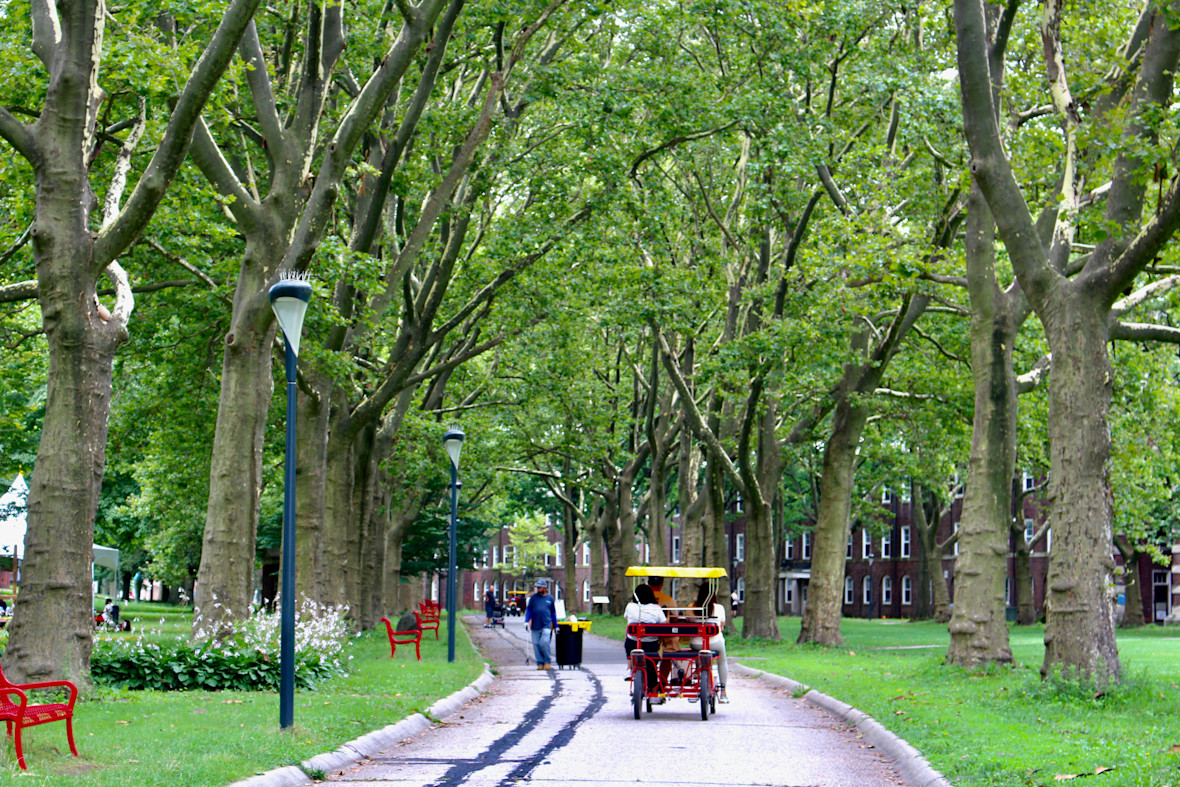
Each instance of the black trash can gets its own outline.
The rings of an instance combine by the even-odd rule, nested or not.
[[[572,667],[580,668],[582,660],[583,630],[590,627],[590,621],[573,622],[560,621],[556,633],[556,661],[559,668]]]

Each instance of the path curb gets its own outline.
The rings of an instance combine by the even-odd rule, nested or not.
[[[894,761],[895,766],[913,787],[953,787],[947,779],[934,769],[916,748],[887,729],[869,715],[845,703],[783,676],[751,668],[730,660],[730,670],[747,677],[763,680],[770,684],[784,688],[836,716],[858,730],[866,742],[872,745]]]
[[[400,721],[362,736],[339,747],[336,751],[315,756],[301,763],[301,767],[286,765],[234,783],[228,787],[293,787],[315,783],[305,771],[321,771],[326,773],[348,767],[430,727],[434,723],[430,718],[439,719],[451,714],[463,705],[486,691],[494,681],[490,666],[485,662],[483,672],[473,683],[432,704],[424,713],[415,713]]]

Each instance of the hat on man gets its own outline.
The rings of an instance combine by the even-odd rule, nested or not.
[[[535,583],[535,587],[542,588],[547,588],[548,584],[548,580],[545,578],[538,578]]]

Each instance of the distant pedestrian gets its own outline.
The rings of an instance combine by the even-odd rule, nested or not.
[[[493,619],[497,604],[494,591],[489,587],[485,592],[485,609],[486,619],[484,627],[489,629],[493,624]]]
[[[525,612],[525,628],[529,631],[534,649],[534,654],[538,670],[551,669],[550,638],[558,622],[554,603],[547,593],[547,580],[542,578],[537,580],[534,594],[529,598]]]

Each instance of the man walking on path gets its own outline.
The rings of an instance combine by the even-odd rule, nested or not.
[[[558,622],[554,603],[547,593],[547,580],[543,578],[537,580],[535,593],[531,596],[527,604],[525,614],[525,625],[530,634],[538,670],[551,669],[550,638]]]

